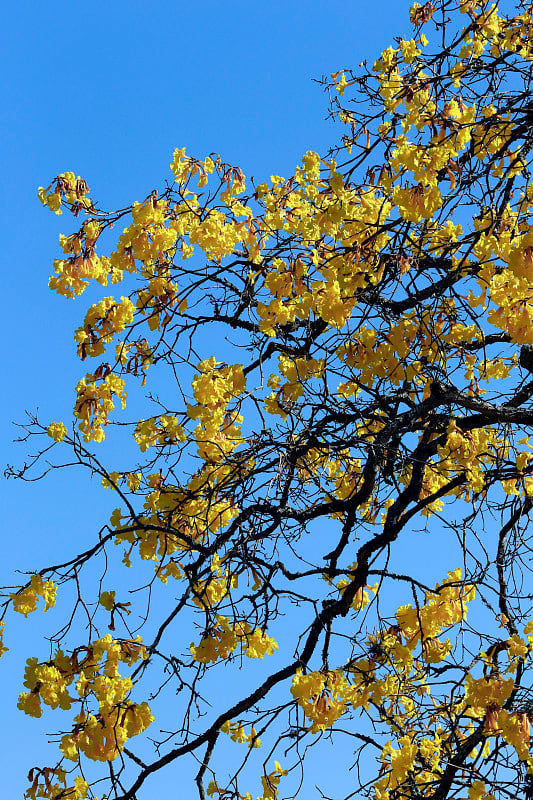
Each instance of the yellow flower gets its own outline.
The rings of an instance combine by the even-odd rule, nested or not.
[[[62,442],[67,432],[66,426],[61,422],[54,422],[49,425],[47,431],[48,435],[52,438],[57,442]]]
[[[12,593],[9,595],[13,602],[13,606],[15,611],[22,614],[26,617],[36,609],[38,597],[42,597],[45,601],[44,612],[55,605],[55,597],[57,588],[52,581],[43,581],[41,576],[37,574],[31,577],[30,584],[18,593]]]

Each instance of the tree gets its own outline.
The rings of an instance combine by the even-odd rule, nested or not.
[[[424,798],[533,796],[533,759],[529,753],[533,636],[529,513],[533,507],[532,373],[533,319],[532,134],[533,6],[521,2],[507,9],[481,0],[440,0],[411,7],[413,38],[397,40],[371,65],[332,74],[330,114],[346,125],[342,139],[325,158],[308,151],[290,179],[275,176],[247,191],[243,173],[214,154],[199,160],[177,148],[171,166],[174,181],[129,208],[106,212],[91,199],[86,181],[66,171],[38,195],[58,215],[65,208],[83,221],[76,233],[64,237],[49,288],[67,297],[79,296],[91,284],[124,284],[124,297],[105,296],[90,307],[75,336],[79,356],[91,370],[77,383],[73,425],[30,418],[23,438],[41,443],[37,455],[13,476],[33,480],[50,469],[82,464],[117,496],[117,508],[84,551],[30,575],[26,583],[4,594],[3,615],[47,609],[58,600],[65,608],[65,626],[51,637],[51,650],[29,658],[19,708],[38,718],[46,707],[63,710],[57,766],[31,768],[27,798],[149,797],[151,776],[163,769],[184,783],[193,763],[197,794],[221,799],[293,797],[330,740],[345,763],[345,797]],[[415,530],[431,540],[442,575],[435,586],[434,565],[402,560],[402,547]],[[105,463],[98,446],[111,431],[124,463]],[[126,386],[133,397],[134,421],[115,415],[115,405],[126,406]],[[321,796],[339,795],[326,772],[318,780]]]

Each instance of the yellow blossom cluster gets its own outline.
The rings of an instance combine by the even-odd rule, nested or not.
[[[527,763],[528,771],[530,774],[533,769],[533,759],[530,755],[530,720],[527,714],[520,712],[516,712],[512,713],[504,709],[499,709],[497,713],[497,717],[495,721],[496,729],[506,743],[512,746],[516,752],[519,759]]]
[[[69,298],[81,294],[89,284],[90,279],[95,280],[101,284],[106,286],[110,273],[112,282],[116,282],[116,277],[110,269],[110,259],[104,256],[99,258],[94,250],[103,227],[97,220],[92,219],[85,221],[78,232],[69,236],[59,235],[59,242],[62,249],[67,258],[54,260],[55,275],[49,279],[49,287],[54,291]]]
[[[402,217],[411,222],[418,222],[424,219],[431,219],[442,204],[442,199],[439,187],[435,184],[425,187],[420,183],[415,186],[394,187],[393,195],[393,199]]]
[[[147,703],[143,702],[138,704],[126,701],[116,705],[106,714],[100,713],[96,715],[81,713],[74,718],[75,726],[75,731],[62,737],[60,748],[65,757],[76,762],[81,751],[88,759],[104,762],[110,761],[117,757],[129,739],[141,733],[149,727],[154,718]]]
[[[502,707],[510,695],[514,687],[514,679],[511,677],[505,680],[499,675],[485,676],[478,679],[474,679],[471,674],[467,674],[465,684],[465,701],[471,708],[472,713],[481,717],[489,706],[495,706]]]
[[[486,791],[486,786],[485,781],[481,780],[474,780],[471,784],[468,789],[468,800],[496,800],[493,794]],[[471,2],[477,2],[477,0],[468,0]],[[467,800],[467,798],[463,799]]]
[[[148,325],[150,330],[154,330],[159,329],[162,324],[166,325],[171,318],[170,314],[172,307],[178,303],[179,299],[176,284],[165,275],[158,275],[149,280],[146,285],[146,289],[139,291],[137,297],[137,307],[140,313],[144,315],[148,315]],[[188,305],[185,299],[179,303],[179,311],[183,312]]]
[[[348,683],[341,671],[313,672],[304,675],[301,669],[298,669],[291,686],[291,693],[303,710],[305,715],[312,723],[311,732],[316,733],[332,726],[345,711],[348,704],[344,694],[348,687]]]
[[[274,770],[268,773],[264,772],[261,776],[261,780],[263,792],[256,800],[276,800],[279,794],[278,786],[282,777],[288,775],[288,770],[283,769],[276,759],[274,765]],[[216,779],[209,781],[207,789],[207,794],[211,797],[216,795],[222,800],[227,796],[227,790],[221,789]],[[243,795],[236,792],[232,793],[236,800],[252,800],[252,795],[248,792]]]
[[[259,748],[261,745],[261,741],[258,736],[254,726],[252,725],[250,732],[246,733],[242,722],[238,721],[234,723],[227,721],[221,726],[221,731],[230,735],[232,741],[240,743],[247,743],[249,748]]]
[[[113,471],[108,473],[107,472],[107,477],[103,477],[101,481],[103,488],[108,489],[115,489],[121,483],[125,483],[130,491],[135,492],[139,490],[142,476],[140,472],[135,471],[123,473]],[[113,523],[115,527],[119,525],[119,520],[117,520],[117,524]]]
[[[201,373],[194,376],[192,386],[197,405],[186,407],[189,418],[200,421],[194,432],[197,443],[199,456],[208,464],[222,464],[225,460],[243,440],[240,434],[240,425],[242,418],[239,414],[226,411],[231,401],[244,393],[246,386],[242,365],[223,365],[212,357],[197,365]]]
[[[73,785],[67,787],[67,772],[60,766],[56,766],[55,768],[45,767],[41,769],[33,768],[29,771],[28,779],[31,783],[30,787],[26,790],[24,797],[28,800],[36,800],[39,798],[45,798],[48,800],[61,800],[64,798],[71,800],[86,800],[89,790],[89,783],[80,775],[76,776]]]
[[[52,422],[48,427],[47,432],[50,437],[54,439],[55,442],[62,442],[67,432],[66,426],[61,422]]]
[[[51,276],[49,280],[50,289],[68,298],[82,294],[92,278],[103,285],[107,284],[109,272],[109,260],[106,256],[98,257],[92,248],[87,251],[83,250],[80,254],[71,256],[67,259],[54,259],[54,265],[55,275]]]
[[[199,363],[198,367],[200,374],[194,377],[192,385],[195,398],[199,406],[189,406],[189,416],[206,421],[209,414],[225,409],[230,400],[245,392],[246,383],[243,372],[242,365],[221,365],[213,356],[208,359]]]
[[[165,414],[146,420],[139,420],[135,428],[134,437],[141,451],[144,452],[150,447],[158,444],[163,445],[174,444],[186,441],[186,432],[176,416]]]
[[[269,773],[262,775],[261,779],[263,790],[263,795],[257,800],[275,800],[278,796],[279,792],[278,788],[281,777],[288,775],[288,770],[283,769],[280,765],[278,761],[275,761],[275,770]]]
[[[172,555],[178,550],[182,551],[190,548],[188,541],[200,538],[187,523],[175,520],[172,533],[167,533],[162,529],[164,520],[155,514],[149,517],[141,515],[136,518],[135,525],[128,525],[126,521],[122,522],[123,516],[120,509],[116,509],[111,516],[110,522],[117,530],[114,544],[129,543],[130,547],[125,553],[123,562],[126,566],[131,567],[131,552],[136,548],[142,560],[151,560],[157,562],[156,572],[161,581],[166,582],[169,575],[168,569],[177,578],[181,577],[181,572],[173,562]],[[165,568],[164,564],[165,558],[170,560]],[[181,532],[188,538],[181,538]]]
[[[89,188],[85,180],[78,176],[76,179],[74,172],[68,171],[59,175],[48,188],[39,187],[38,192],[38,196],[42,203],[55,213],[62,214],[61,206],[63,201],[72,206],[78,206],[89,212],[92,208],[92,202],[87,194]]]
[[[200,189],[207,184],[208,180],[208,175],[214,171],[214,165],[212,159],[209,157],[202,162],[185,155],[185,148],[176,148],[174,152],[170,168],[176,180],[180,182],[189,177],[198,176]]]
[[[108,262],[109,271],[115,281],[122,280],[124,273],[137,273],[136,261],[140,261],[142,265],[141,272],[148,278],[152,277],[157,264],[164,264],[168,256],[174,253],[178,232],[170,225],[168,205],[166,201],[157,199],[152,195],[143,203],[135,202],[132,207],[132,223],[124,229],[118,241],[115,251],[111,253]]]
[[[13,602],[13,607],[15,611],[22,614],[26,617],[31,613],[36,610],[39,596],[45,601],[44,612],[56,604],[56,594],[57,588],[53,582],[49,580],[43,581],[42,575],[36,574],[31,577],[29,584],[18,593],[11,593],[10,597]]]
[[[350,318],[356,303],[356,291],[368,285],[378,283],[384,271],[377,254],[387,244],[388,236],[383,232],[377,234],[370,247],[366,232],[390,214],[392,205],[372,187],[361,193],[346,187],[332,160],[329,164],[330,178],[318,181],[315,177],[307,183],[308,172],[300,168],[296,173],[302,183],[299,187],[294,180],[289,191],[281,182],[272,187],[270,201],[267,188],[263,188],[266,210],[264,221],[268,226],[291,230],[309,243],[320,240],[324,236],[330,236],[348,249],[344,257],[337,251],[329,259],[330,247],[323,245],[320,252],[314,248],[311,263],[318,267],[326,280],[312,280],[307,277],[309,267],[300,257],[287,264],[280,259],[273,259],[272,266],[264,280],[264,286],[274,297],[268,302],[260,301],[257,306],[261,331],[273,337],[278,326],[309,318],[312,312],[334,328],[341,328]],[[318,213],[309,200],[311,186],[313,197],[320,190],[321,209]],[[366,241],[365,249],[361,247],[361,240]]]
[[[264,407],[268,413],[281,415],[282,419],[286,419],[288,411],[293,403],[303,396],[304,392],[303,382],[319,378],[323,375],[325,362],[321,359],[300,357],[294,358],[282,354],[278,359],[280,372],[287,382],[282,382],[282,376],[273,373],[268,380],[268,386],[274,390],[265,400]]]
[[[516,687],[514,675],[517,671],[519,664],[524,662],[533,648],[533,638],[529,635],[526,639],[515,633],[505,642],[497,642],[493,649],[497,651],[502,650],[506,652],[509,662],[503,673],[492,657],[490,649],[484,656],[486,673],[481,678],[474,678],[470,673],[466,677],[464,698],[465,714],[475,719],[484,719],[484,736],[500,736],[505,742],[513,747],[519,759],[527,763],[528,772],[533,772],[533,758],[529,753],[530,733],[530,719],[527,713],[520,709],[511,711],[504,708]],[[526,636],[533,628],[533,623],[529,622],[524,629]],[[506,673],[509,677],[505,678]]]
[[[397,387],[405,380],[413,381],[422,369],[420,361],[412,360],[406,365],[405,361],[407,356],[412,350],[416,341],[419,348],[419,357],[434,359],[431,353],[428,334],[420,319],[415,319],[413,315],[407,315],[391,326],[389,330],[380,336],[378,330],[362,325],[356,335],[337,349],[337,357],[355,372],[354,377],[340,384],[336,392],[343,397],[357,396],[360,384],[372,386],[377,379],[385,378]],[[376,361],[374,353],[379,345],[380,360]]]
[[[454,474],[464,472],[467,480],[466,487],[460,487],[454,492],[459,496],[466,494],[467,500],[471,490],[475,492],[481,492],[485,485],[485,479],[483,466],[505,456],[508,449],[508,442],[495,430],[489,427],[481,428],[470,431],[463,431],[453,418],[448,425],[446,443],[438,448],[440,461],[434,465],[433,470],[436,475],[446,476],[448,480]]]
[[[74,415],[80,420],[79,427],[84,436],[86,442],[93,440],[97,442],[103,441],[105,437],[103,426],[108,425],[108,416],[114,408],[114,396],[122,400],[122,408],[125,408],[126,400],[125,381],[112,373],[108,374],[98,383],[94,375],[89,373],[79,381],[76,387],[77,398],[74,408]]]
[[[238,576],[226,570],[222,573],[219,556],[215,554],[211,568],[212,575],[205,580],[197,582],[194,587],[194,594],[193,601],[200,609],[210,609],[222,601],[228,594],[230,590],[238,586]]]
[[[517,344],[533,344],[531,331],[533,316],[533,305],[531,301],[533,286],[532,271],[533,261],[533,235],[527,222],[518,220],[518,213],[508,205],[503,210],[497,230],[492,223],[490,210],[486,211],[480,218],[474,221],[479,234],[474,247],[474,252],[482,266],[477,275],[477,281],[481,291],[477,296],[470,290],[467,299],[470,306],[488,308],[487,320],[498,329],[506,331]],[[523,214],[533,206],[533,192],[521,196],[521,203]],[[505,269],[499,266],[500,261],[505,264]]]
[[[360,487],[362,480],[362,463],[360,458],[355,458],[347,451],[341,451],[338,455],[336,459],[329,459],[327,463],[327,473],[329,478],[333,483],[333,493],[339,499],[344,500],[351,496]]]
[[[464,698],[454,705],[452,713],[485,720],[485,736],[499,736],[514,748],[520,760],[527,762],[528,771],[533,768],[533,760],[529,754],[530,723],[527,715],[521,711],[509,711],[502,708],[516,687],[512,673],[516,672],[518,662],[526,658],[533,643],[514,633],[507,641],[497,645],[498,649],[507,651],[510,663],[506,671],[512,674],[505,679],[495,667],[489,654],[485,656],[486,665],[491,667],[491,673],[475,679],[469,672],[466,676]],[[460,578],[460,572],[456,570],[448,575],[448,580],[434,592],[427,593],[425,605],[415,609],[406,605],[397,611],[398,630],[404,635],[409,649],[418,641],[422,644],[421,657],[430,663],[443,660],[451,648],[448,641],[445,648],[435,637],[443,628],[455,624],[466,615],[466,601],[473,599],[474,587],[454,585]],[[375,785],[376,796],[384,800],[408,778],[423,787],[438,774],[441,758],[446,758],[446,743],[450,735],[438,726],[432,739],[427,736],[428,727],[421,726],[424,736],[416,735],[414,731],[397,738],[398,750],[389,741],[382,750],[383,774]],[[383,663],[392,651],[380,642],[372,657]],[[477,783],[468,797],[485,797],[482,781]],[[436,711],[434,721],[439,717],[439,708],[442,714],[449,714],[451,709],[447,702],[439,706],[433,700]],[[366,678],[367,696],[378,697],[373,684]],[[407,703],[403,714],[411,717],[417,711]],[[392,698],[394,687],[389,686],[382,699]],[[472,730],[471,723],[465,732],[459,732],[462,740]],[[529,623],[523,632],[528,635],[533,629],[533,623]],[[418,689],[429,692],[431,687],[422,683]],[[398,664],[398,653],[393,658],[393,663]],[[368,669],[368,662],[363,662],[364,671]]]
[[[145,508],[151,512],[150,516],[139,515],[130,527],[118,508],[113,514],[111,521],[117,530],[116,543],[127,542],[131,545],[130,552],[137,545],[142,559],[158,561],[157,572],[162,580],[166,574],[163,564],[164,559],[177,551],[187,552],[194,548],[196,542],[204,543],[210,534],[223,529],[238,513],[238,509],[227,494],[216,492],[217,480],[223,482],[230,467],[208,468],[192,477],[184,488],[164,484],[159,473],[148,476],[148,483],[152,490],[145,498]],[[128,553],[124,561],[129,567],[130,563]]]
[[[190,479],[187,485],[180,487],[165,484],[160,473],[147,476],[147,482],[151,490],[145,497],[145,508],[151,513],[147,515],[138,515],[130,522],[119,509],[115,509],[109,522],[117,531],[114,544],[126,543],[129,547],[124,556],[124,565],[131,566],[131,553],[135,547],[142,559],[156,562],[155,570],[158,578],[165,584],[170,576],[176,579],[182,578],[181,564],[172,557],[177,552],[183,554],[195,549],[197,543],[205,543],[210,534],[223,529],[239,512],[227,494],[213,492],[218,480],[223,483],[229,467],[207,467]],[[132,473],[124,476],[132,491],[137,491],[140,481],[139,473]],[[118,481],[121,475],[114,473],[114,482]],[[212,564],[218,563],[216,555]]]
[[[201,663],[215,662],[221,659],[227,659],[239,645],[245,655],[251,658],[262,658],[266,655],[272,655],[278,646],[274,639],[259,628],[254,629],[246,622],[230,623],[227,617],[217,615],[215,624],[207,630],[197,647],[192,642],[189,649],[195,660]]]
[[[299,668],[292,682],[291,693],[311,723],[311,732],[316,733],[332,726],[349,707],[355,708],[368,707],[369,702],[389,704],[391,713],[411,717],[416,714],[415,697],[429,690],[423,681],[423,671],[419,672],[420,662],[433,663],[443,661],[451,650],[450,641],[443,643],[437,638],[443,629],[448,629],[461,622],[466,616],[468,602],[474,598],[475,588],[461,584],[460,569],[449,573],[446,581],[432,592],[427,593],[424,605],[414,608],[410,605],[399,608],[396,614],[397,625],[368,636],[368,657],[354,661],[345,670],[304,672]],[[384,676],[380,677],[378,670],[385,670]]]
[[[135,704],[129,699],[133,686],[132,678],[120,676],[119,668],[121,663],[131,666],[140,659],[146,658],[146,651],[138,636],[135,640],[114,640],[110,634],[96,641],[89,647],[78,649],[70,657],[59,649],[49,662],[39,663],[37,658],[28,659],[25,674],[24,686],[30,691],[20,693],[18,707],[30,716],[41,717],[43,703],[53,709],[60,708],[68,711],[74,702],[82,703],[82,710],[74,718],[73,730],[62,737],[60,748],[66,758],[77,761],[81,752],[92,760],[109,761],[117,757],[128,739],[144,731],[154,719],[147,703]],[[89,711],[90,702],[97,703],[98,709],[94,714]],[[72,697],[68,689],[74,684],[78,697]]]
[[[90,356],[94,357],[104,353],[106,345],[112,341],[115,335],[122,332],[133,320],[135,306],[128,298],[122,297],[119,303],[112,297],[106,297],[89,308],[82,327],[77,329],[74,338],[78,345],[78,354],[83,358]]]
[[[475,586],[465,586],[461,584],[461,570],[458,568],[448,573],[447,580],[433,592],[426,593],[425,604],[418,608],[414,608],[409,604],[398,609],[395,616],[398,624],[406,638],[406,642],[411,649],[420,642],[425,642],[440,635],[441,631],[446,628],[450,628],[465,618],[469,603],[475,598]]]

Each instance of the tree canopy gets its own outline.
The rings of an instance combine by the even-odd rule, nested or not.
[[[327,155],[307,151],[291,177],[247,185],[241,170],[214,153],[198,159],[177,148],[170,166],[172,177],[142,201],[112,212],[99,207],[85,179],[67,171],[39,190],[39,199],[54,213],[72,212],[75,232],[62,237],[49,288],[70,299],[91,287],[104,287],[74,334],[78,355],[90,371],[78,381],[72,422],[28,419],[24,435],[35,455],[11,475],[33,481],[51,470],[82,466],[116,496],[116,509],[79,553],[69,540],[63,564],[46,565],[3,593],[2,617],[62,606],[65,624],[30,652],[18,708],[60,729],[54,766],[31,765],[26,798],[149,798],[153,775],[163,770],[184,797],[242,800],[313,796],[394,800],[533,797],[533,758],[528,747],[533,710],[533,601],[529,515],[533,507],[533,189],[530,171],[533,136],[533,4],[438,0],[410,8],[412,39],[398,38],[374,63],[333,73],[324,83],[343,133]],[[343,776],[341,788],[326,764],[333,743]],[[417,558],[421,541],[431,543],[434,564]],[[124,295],[107,294],[118,283]]]

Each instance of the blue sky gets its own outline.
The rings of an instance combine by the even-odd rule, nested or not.
[[[117,208],[144,197],[171,176],[168,167],[174,147],[186,146],[189,153],[202,156],[214,151],[258,180],[273,174],[289,175],[307,148],[324,152],[337,136],[332,121],[326,121],[327,97],[313,79],[375,57],[399,35],[409,36],[408,4],[384,0],[380,3],[307,0],[184,3],[155,0],[149,3],[122,0],[40,3],[23,0],[3,7],[2,45],[5,56],[1,114],[4,148],[2,192],[4,286],[7,290],[3,351],[4,391],[1,401],[2,462],[21,463],[27,455],[25,447],[10,444],[16,433],[11,423],[24,420],[24,410],[40,409],[43,420],[68,419],[74,397],[73,386],[85,370],[76,358],[72,334],[85,314],[86,300],[68,301],[51,293],[46,286],[53,258],[58,255],[57,234],[73,232],[71,217],[54,217],[40,205],[35,191],[62,171],[71,170],[84,177],[102,208]],[[112,504],[102,490],[81,475],[61,473],[37,484],[3,483],[5,525],[0,552],[4,584],[15,568],[36,570],[63,554],[78,551],[105,519]],[[9,621],[6,636],[10,651],[1,663],[4,737],[2,748],[4,795],[21,798],[28,768],[38,763],[54,763],[55,746],[46,747],[47,726],[15,710],[25,658],[43,652],[38,638],[43,618]]]

